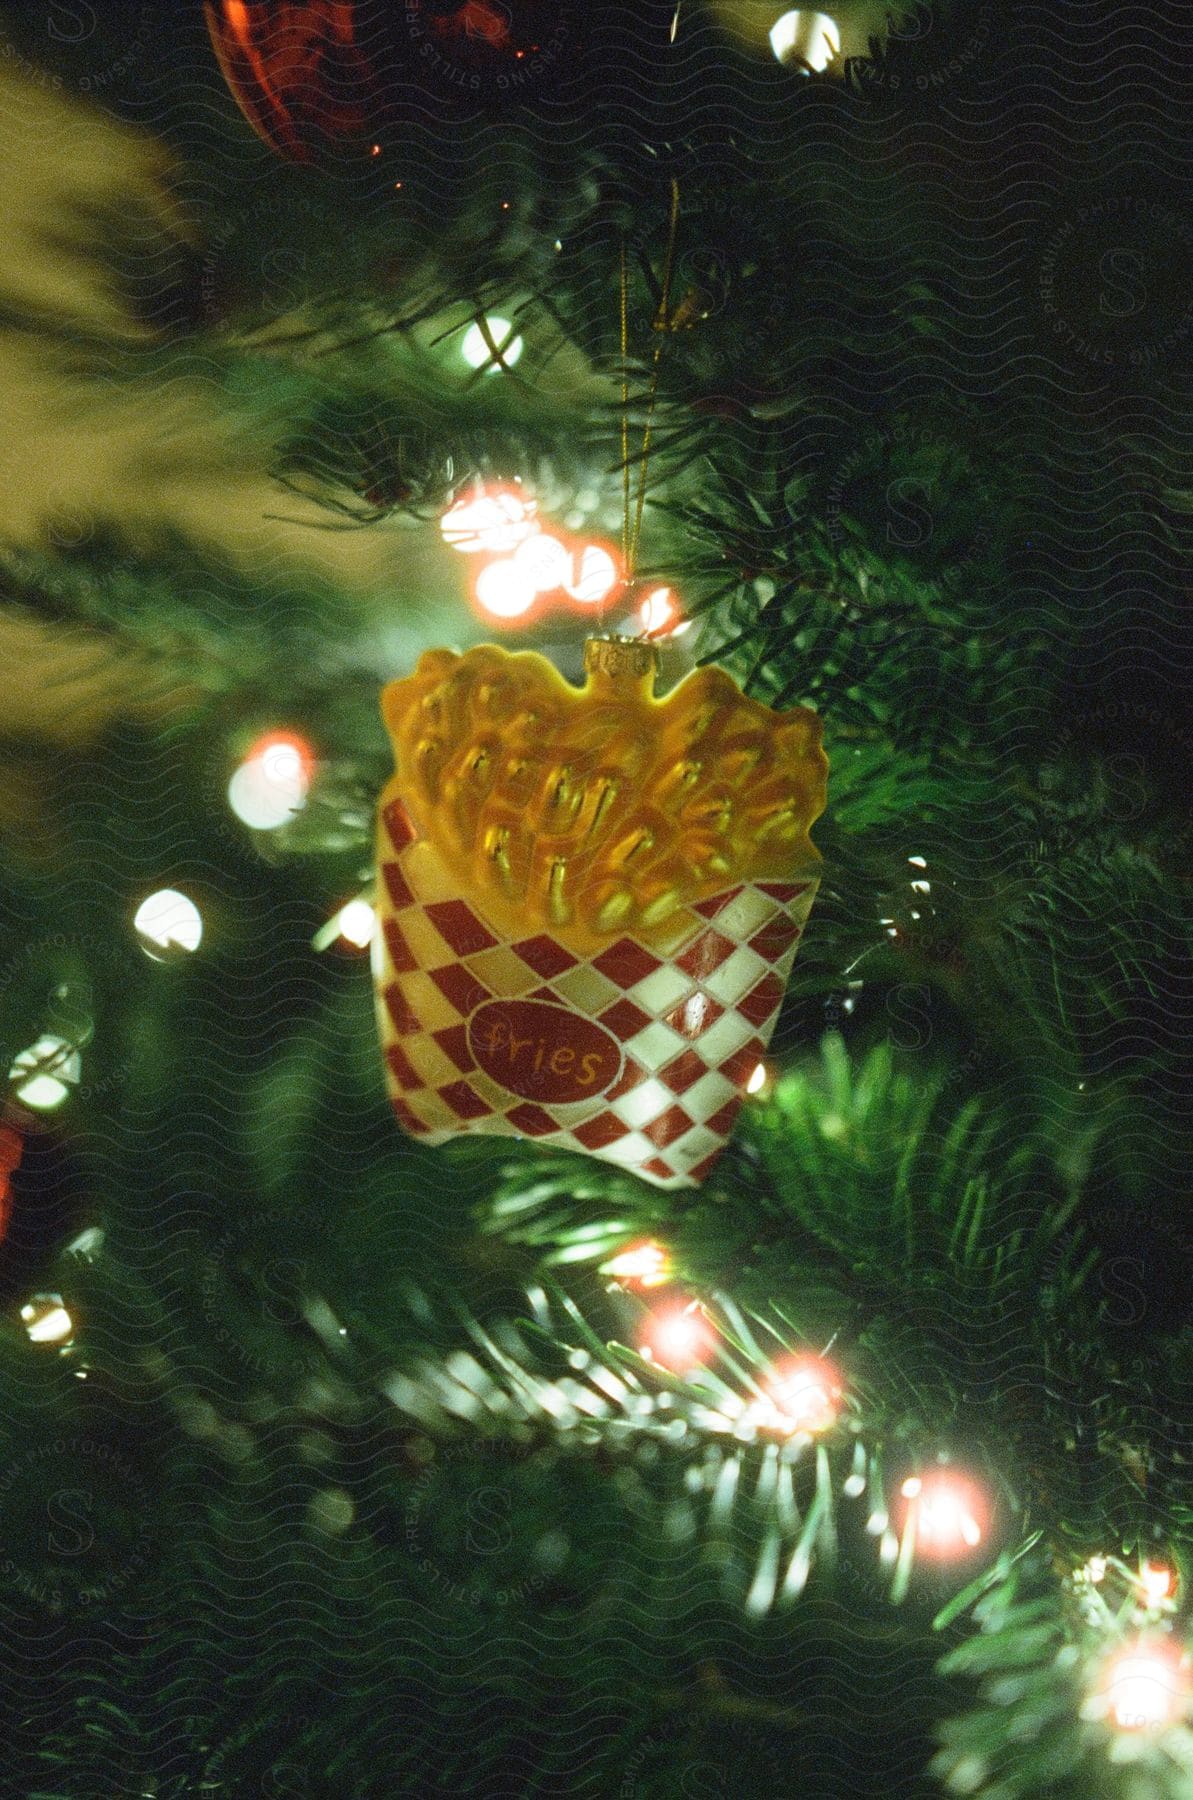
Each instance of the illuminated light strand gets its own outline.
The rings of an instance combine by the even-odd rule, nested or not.
[[[522,338],[516,334],[511,321],[496,314],[476,319],[465,334],[460,346],[463,359],[472,370],[492,373],[512,368],[520,358],[524,347]]]
[[[675,1374],[691,1372],[709,1359],[718,1344],[718,1332],[700,1309],[699,1301],[680,1301],[653,1311],[644,1323],[639,1339],[639,1350],[644,1357]]]
[[[30,1341],[34,1343],[68,1345],[74,1337],[74,1323],[60,1294],[35,1294],[20,1310],[20,1315]]]
[[[652,1239],[645,1239],[626,1246],[601,1265],[601,1272],[628,1287],[647,1289],[664,1284],[671,1278],[672,1266],[670,1254],[665,1246]]]
[[[198,907],[187,895],[174,888],[164,888],[151,893],[139,905],[134,915],[133,924],[141,940],[141,947],[152,960],[162,961],[173,951],[196,952],[202,940],[203,922]]]
[[[538,597],[538,591],[527,579],[524,572],[516,568],[512,559],[501,559],[487,564],[477,573],[473,590],[477,604],[493,618],[512,619],[523,617],[533,608]]]
[[[256,830],[274,830],[287,823],[305,805],[316,765],[315,753],[305,739],[293,732],[278,731],[265,734],[253,743],[229,781],[227,795],[230,807],[241,822]]]
[[[70,1089],[81,1081],[82,1061],[78,1046],[59,1036],[44,1034],[16,1056],[9,1070],[9,1079],[14,1085],[14,1097],[25,1105],[39,1111],[53,1111],[69,1097]]]
[[[572,574],[573,559],[568,549],[560,539],[546,532],[542,532],[527,538],[516,550],[511,560],[512,567],[534,595],[551,592],[564,586]]]
[[[792,10],[783,14],[770,30],[769,39],[775,59],[785,66],[794,66],[802,73],[822,73],[840,53],[840,32],[836,22],[830,15],[818,11]]]
[[[445,544],[463,554],[507,554],[539,530],[536,502],[511,486],[483,485],[452,504],[440,519],[440,530]]]
[[[570,545],[552,533],[536,532],[519,545],[511,556],[487,562],[478,572],[472,589],[477,606],[492,617],[511,619],[525,617],[548,595],[561,595],[583,606],[602,604],[622,580],[616,562],[606,547],[592,543]]]
[[[763,1382],[763,1397],[748,1408],[746,1416],[757,1425],[790,1433],[799,1432],[816,1433],[829,1429],[837,1420],[842,1389],[839,1375],[832,1365],[817,1357],[795,1356],[776,1363]]]
[[[662,586],[653,590],[644,597],[639,606],[638,616],[642,633],[649,638],[675,638],[690,630],[694,621],[683,618],[678,604],[670,587]]]
[[[1083,1717],[1109,1723],[1120,1730],[1132,1732],[1163,1728],[1180,1722],[1189,1711],[1189,1684],[1186,1658],[1172,1641],[1157,1637],[1141,1637],[1113,1653],[1096,1669],[1093,1689],[1082,1709]]]
[[[1166,1566],[1144,1561],[1138,1574],[1138,1584],[1148,1605],[1153,1608],[1161,1605],[1173,1595],[1175,1587],[1175,1579],[1173,1571]]]
[[[900,1494],[910,1502],[907,1512],[907,1525],[921,1554],[947,1559],[968,1554],[982,1541],[985,1503],[976,1486],[965,1477],[947,1471],[932,1471],[923,1476],[908,1477],[901,1485]]]
[[[571,598],[584,605],[600,605],[612,594],[618,583],[618,570],[612,555],[603,546],[589,543],[580,550],[573,580],[563,584],[564,592]]]

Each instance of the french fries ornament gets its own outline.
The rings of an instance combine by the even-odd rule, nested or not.
[[[389,1095],[402,1127],[432,1144],[466,1131],[518,1136],[593,1154],[669,1189],[699,1184],[725,1145],[748,1084],[769,1042],[797,944],[818,884],[820,858],[807,833],[825,807],[827,768],[820,717],[802,706],[780,714],[743,695],[728,673],[708,667],[693,672],[661,700],[653,694],[658,653],[640,640],[590,639],[584,688],[573,687],[539,654],[484,646],[425,652],[414,674],[388,684],[381,703],[397,761],[379,808],[379,917],[374,970]]]

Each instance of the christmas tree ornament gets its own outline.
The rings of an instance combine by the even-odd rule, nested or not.
[[[569,35],[566,0],[393,0],[218,0],[205,0],[204,13],[215,55],[230,92],[251,127],[281,157],[303,163],[341,142],[356,146],[362,157],[383,155],[385,140],[400,126],[402,111],[428,82],[470,101],[487,96],[506,100],[524,94],[538,76],[559,62],[558,49]]]
[[[0,1124],[0,1244],[6,1237],[13,1204],[11,1177],[19,1166],[23,1156],[24,1140],[20,1132],[11,1124]]]
[[[807,833],[825,806],[827,766],[819,716],[802,706],[780,714],[745,696],[724,670],[695,670],[662,699],[653,694],[658,652],[639,640],[594,638],[586,647],[587,682],[574,688],[539,654],[481,645],[466,652],[427,651],[414,674],[386,687],[382,710],[395,747],[396,771],[380,800],[375,978],[389,1094],[405,1129],[434,1144],[466,1131],[520,1136],[592,1154],[669,1188],[698,1184],[721,1152],[775,1023],[787,975],[816,891],[820,859]]]
[[[228,88],[251,128],[278,154],[292,161],[308,161],[321,141],[364,136],[378,103],[371,63],[358,45],[358,14],[367,9],[335,0],[205,0],[204,12],[214,51]]]

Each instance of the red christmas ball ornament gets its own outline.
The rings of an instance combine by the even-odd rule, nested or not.
[[[12,1125],[0,1124],[0,1243],[5,1239],[12,1210],[12,1195],[10,1178],[20,1163],[23,1155],[24,1141],[18,1131]]]
[[[362,155],[381,155],[386,137],[399,125],[402,99],[410,107],[428,87],[467,99],[516,98],[543,80],[558,63],[569,34],[564,0],[205,0],[204,13],[216,57],[231,93],[254,131],[282,157],[304,163],[336,141],[359,139]]]
[[[296,161],[308,161],[318,141],[362,134],[376,106],[372,68],[358,46],[358,13],[366,9],[336,0],[205,0],[204,13],[216,57],[234,99],[254,131],[280,155]]]

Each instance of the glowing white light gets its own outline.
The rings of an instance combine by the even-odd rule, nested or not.
[[[801,66],[808,70],[822,72],[840,52],[840,33],[836,22],[826,13],[798,10],[792,10],[783,14],[772,28],[769,37],[774,55],[780,63]]]
[[[312,758],[299,741],[280,738],[264,742],[256,753],[251,753],[235,772],[228,785],[227,796],[232,810],[243,823],[256,830],[274,830],[289,821],[305,804],[310,785]]]
[[[30,1341],[36,1343],[63,1343],[69,1341],[73,1334],[73,1322],[59,1295],[44,1294],[35,1296],[20,1308],[20,1316],[26,1328]]]
[[[1170,1595],[1173,1583],[1172,1571],[1165,1567],[1144,1562],[1139,1579],[1148,1605],[1155,1607]]]
[[[572,575],[572,559],[566,547],[560,540],[546,533],[540,533],[525,540],[515,552],[512,562],[521,579],[532,587],[535,593],[547,593],[564,586]]]
[[[643,1240],[620,1251],[601,1267],[603,1272],[626,1284],[646,1288],[663,1284],[670,1278],[671,1266],[669,1254],[665,1247],[653,1240]]]
[[[639,611],[640,628],[648,636],[677,638],[691,629],[694,621],[682,618],[678,604],[668,588],[662,587],[647,595],[641,604]]]
[[[371,942],[376,924],[376,914],[374,908],[365,900],[359,898],[347,903],[342,909],[338,917],[339,935],[348,942],[361,949],[366,948]]]
[[[482,569],[477,577],[474,590],[477,602],[486,611],[496,618],[517,618],[528,612],[537,598],[536,590],[515,566],[512,559],[503,559],[492,562]]]
[[[977,1489],[965,1478],[941,1472],[933,1472],[925,1479],[910,1476],[901,1486],[902,1495],[912,1503],[908,1519],[914,1521],[917,1546],[921,1551],[943,1557],[955,1556],[977,1546],[982,1537],[981,1516],[985,1509]]]
[[[440,523],[441,534],[446,544],[464,554],[488,553],[501,554],[510,552],[539,528],[535,520],[536,502],[508,489],[491,488],[481,490],[456,502],[443,516]]]
[[[297,782],[306,778],[304,759],[297,745],[292,742],[276,741],[262,748],[259,759],[262,769],[271,781],[284,784]]]
[[[760,1062],[752,1072],[746,1084],[746,1092],[751,1095],[759,1092],[763,1087],[767,1079],[767,1070],[765,1064]]]
[[[640,608],[640,616],[643,630],[651,635],[665,631],[678,617],[678,610],[667,587],[659,587],[645,597]]]
[[[163,960],[161,953],[176,949],[193,953],[201,942],[203,929],[201,916],[193,900],[177,890],[168,887],[149,895],[136,910],[133,923],[142,940],[142,947],[153,960]]]
[[[761,1411],[773,1415],[761,1421],[777,1425],[789,1432],[801,1431],[814,1432],[826,1429],[836,1421],[840,1384],[836,1371],[819,1359],[807,1357],[786,1360],[776,1366],[765,1383],[767,1396]]]
[[[480,369],[489,365],[492,371],[502,366],[511,367],[519,360],[524,344],[519,336],[511,336],[512,326],[509,320],[493,315],[486,319],[487,333],[479,321],[474,323],[465,334],[461,346],[461,354],[471,369]],[[489,340],[496,346],[500,356],[500,363],[495,358]]]
[[[913,855],[908,857],[908,863],[922,869],[926,867],[926,859],[920,855]]]
[[[1107,1668],[1103,1689],[1113,1723],[1124,1729],[1143,1729],[1169,1724],[1179,1717],[1185,1703],[1184,1686],[1172,1655],[1162,1648],[1150,1649],[1144,1644],[1119,1654]]]
[[[677,1372],[692,1369],[707,1359],[715,1346],[716,1337],[713,1328],[697,1309],[673,1307],[653,1314],[647,1323],[639,1344],[643,1352],[665,1367]]]
[[[612,556],[599,545],[587,545],[580,555],[577,577],[574,583],[565,583],[565,590],[573,599],[585,604],[596,604],[606,598],[617,584],[617,568]]]
[[[41,1111],[53,1110],[67,1099],[70,1086],[78,1083],[81,1076],[81,1058],[77,1049],[65,1040],[55,1036],[43,1035],[30,1047],[18,1054],[9,1071],[9,1079],[17,1084],[14,1096],[26,1105]]]

